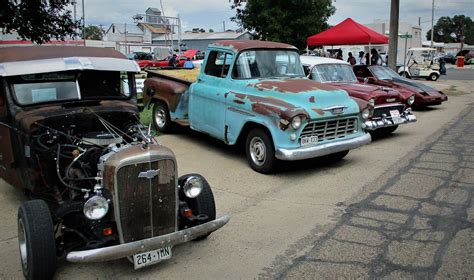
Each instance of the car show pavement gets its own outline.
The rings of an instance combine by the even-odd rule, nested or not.
[[[474,256],[473,248],[474,190],[474,84],[472,80],[443,80],[427,83],[448,92],[449,101],[441,105],[415,112],[419,122],[400,127],[392,136],[374,140],[372,144],[350,152],[348,156],[339,162],[332,162],[316,159],[281,164],[278,174],[264,175],[254,172],[248,167],[245,156],[239,149],[229,147],[207,136],[185,129],[174,134],[159,136],[158,140],[175,151],[181,174],[198,172],[206,176],[213,189],[218,215],[231,214],[231,220],[227,225],[203,241],[184,244],[173,248],[173,258],[160,264],[135,271],[132,264],[126,259],[104,263],[90,264],[61,263],[56,275],[57,279],[236,279],[270,278],[285,279],[363,278],[406,279],[414,278],[465,279],[473,278]],[[16,279],[22,277],[16,234],[16,216],[18,207],[24,198],[22,193],[0,180],[0,217],[2,224],[0,228],[0,279]]]

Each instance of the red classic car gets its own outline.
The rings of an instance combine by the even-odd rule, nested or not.
[[[359,81],[364,81],[367,83],[376,85],[389,87],[397,90],[406,95],[411,95],[415,94],[415,100],[412,107],[422,107],[434,105],[439,105],[443,102],[449,100],[446,94],[422,83],[402,77],[388,67],[378,66],[357,65],[352,68]]]
[[[378,134],[389,134],[396,130],[398,125],[417,121],[416,118],[411,112],[410,107],[415,98],[413,94],[407,96],[402,94],[397,90],[386,87],[367,84],[358,81],[349,63],[340,60],[313,56],[301,56],[301,60],[306,73],[310,79],[324,83],[331,83],[331,85],[347,91],[351,97],[356,97],[368,101],[374,108],[372,116],[365,120],[366,130],[374,132]]]
[[[149,57],[138,57],[135,59],[140,68],[140,69],[151,68],[157,68],[168,67],[169,65],[169,59],[155,60],[153,60],[153,58],[150,54]],[[198,50],[187,50],[181,55],[177,57],[178,63],[177,62],[177,67],[183,67],[185,62],[188,58],[193,59],[196,54],[197,54]]]

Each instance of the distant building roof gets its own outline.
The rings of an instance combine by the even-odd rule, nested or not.
[[[150,14],[161,15],[161,11],[157,8],[155,8],[149,7],[145,12],[145,13]]]
[[[441,42],[433,42],[433,47],[444,47],[445,45],[445,43]],[[431,41],[422,41],[422,46],[431,46]]]
[[[200,32],[198,33],[185,33],[181,34],[181,40],[235,40],[239,38],[248,32]],[[152,40],[165,40],[165,35],[159,35],[154,37],[153,36]],[[177,33],[174,37],[178,37]]]
[[[106,33],[109,33],[110,30],[115,28],[115,31],[120,33],[124,34],[126,29],[127,34],[134,34],[143,35],[144,33],[145,32],[141,29],[135,24],[122,24],[112,23],[108,29]]]

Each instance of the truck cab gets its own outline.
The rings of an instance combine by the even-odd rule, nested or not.
[[[209,46],[201,70],[193,75],[187,70],[150,72],[145,84],[144,102],[153,107],[153,120],[157,131],[166,132],[175,124],[188,125],[194,130],[200,131],[221,140],[230,146],[240,142],[244,143],[249,165],[258,172],[267,173],[273,171],[278,160],[298,160],[328,155],[341,158],[347,154],[349,150],[370,143],[371,139],[364,129],[364,118],[369,118],[370,110],[369,102],[356,98],[351,98],[346,91],[307,79],[304,73],[297,49],[290,45],[280,43],[261,41],[219,41]]]

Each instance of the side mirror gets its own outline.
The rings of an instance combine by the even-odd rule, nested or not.
[[[149,87],[148,89],[147,87],[146,94],[151,97],[152,96],[154,95],[156,91],[155,90],[153,87]]]

